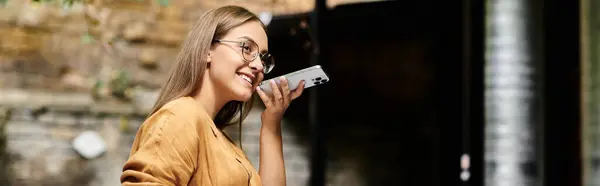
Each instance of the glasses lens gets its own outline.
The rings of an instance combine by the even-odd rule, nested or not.
[[[264,73],[266,74],[270,72],[271,72],[275,65],[274,63],[274,59],[272,55],[268,53],[261,57],[261,59],[263,63]]]
[[[251,41],[246,41],[242,43],[242,51],[244,59],[248,61],[254,61],[258,55],[258,45],[255,43]]]

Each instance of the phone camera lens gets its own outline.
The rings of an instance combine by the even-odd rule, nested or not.
[[[321,84],[321,82],[317,81],[313,83],[317,85]]]
[[[319,77],[315,79],[315,80],[319,81],[323,78]]]
[[[325,83],[329,80],[326,79],[324,79],[320,81],[322,82],[320,83]]]

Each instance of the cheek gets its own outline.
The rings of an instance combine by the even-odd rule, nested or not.
[[[212,64],[211,66],[211,70],[214,74],[216,76],[220,79],[222,79],[226,77],[231,75],[232,70],[231,65],[228,65],[224,63],[224,61],[218,64]]]
[[[239,51],[235,50],[238,48],[223,48],[224,47],[221,48],[214,53],[216,53],[213,59],[215,63],[220,63],[221,66],[232,67],[236,67],[244,63],[244,62],[239,53]]]
[[[212,62],[211,67],[214,71],[218,71],[218,73],[227,73],[230,75],[236,71],[236,70],[240,65],[240,64],[239,60],[232,59],[232,57],[228,56],[221,56],[223,57],[218,59],[220,60],[216,60]]]
[[[211,63],[210,72],[211,75],[213,80],[221,86],[227,86],[235,77],[235,72],[234,63],[233,65],[231,61],[224,60],[221,60],[217,61],[213,61],[213,63]]]

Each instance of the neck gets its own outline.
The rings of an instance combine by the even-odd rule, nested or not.
[[[202,88],[199,90],[197,94],[193,96],[194,99],[199,102],[203,106],[205,110],[211,117],[214,120],[217,114],[221,109],[227,102],[227,100],[223,98],[223,97],[216,93],[215,89],[211,83],[211,82],[207,80],[206,73],[202,84]]]

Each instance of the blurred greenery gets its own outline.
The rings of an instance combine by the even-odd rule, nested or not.
[[[118,70],[120,71],[116,72],[112,80],[110,81],[109,86],[111,90],[112,95],[118,98],[123,99],[128,99],[128,95],[127,97],[126,92],[130,86],[130,76],[128,72],[124,70]]]
[[[75,1],[77,0],[61,0],[61,3],[60,4],[64,6],[72,6],[74,2]]]
[[[54,4],[59,5],[64,7],[68,7],[72,6],[72,5],[77,2],[82,3],[86,2],[84,1],[86,0],[32,0],[32,2],[37,3],[41,3]],[[9,0],[0,0],[0,4],[4,3],[3,2],[5,3]]]
[[[168,6],[169,4],[169,0],[157,0],[160,5],[164,6]]]
[[[86,33],[82,35],[81,39],[83,44],[89,44],[95,41],[95,39],[88,33]]]

